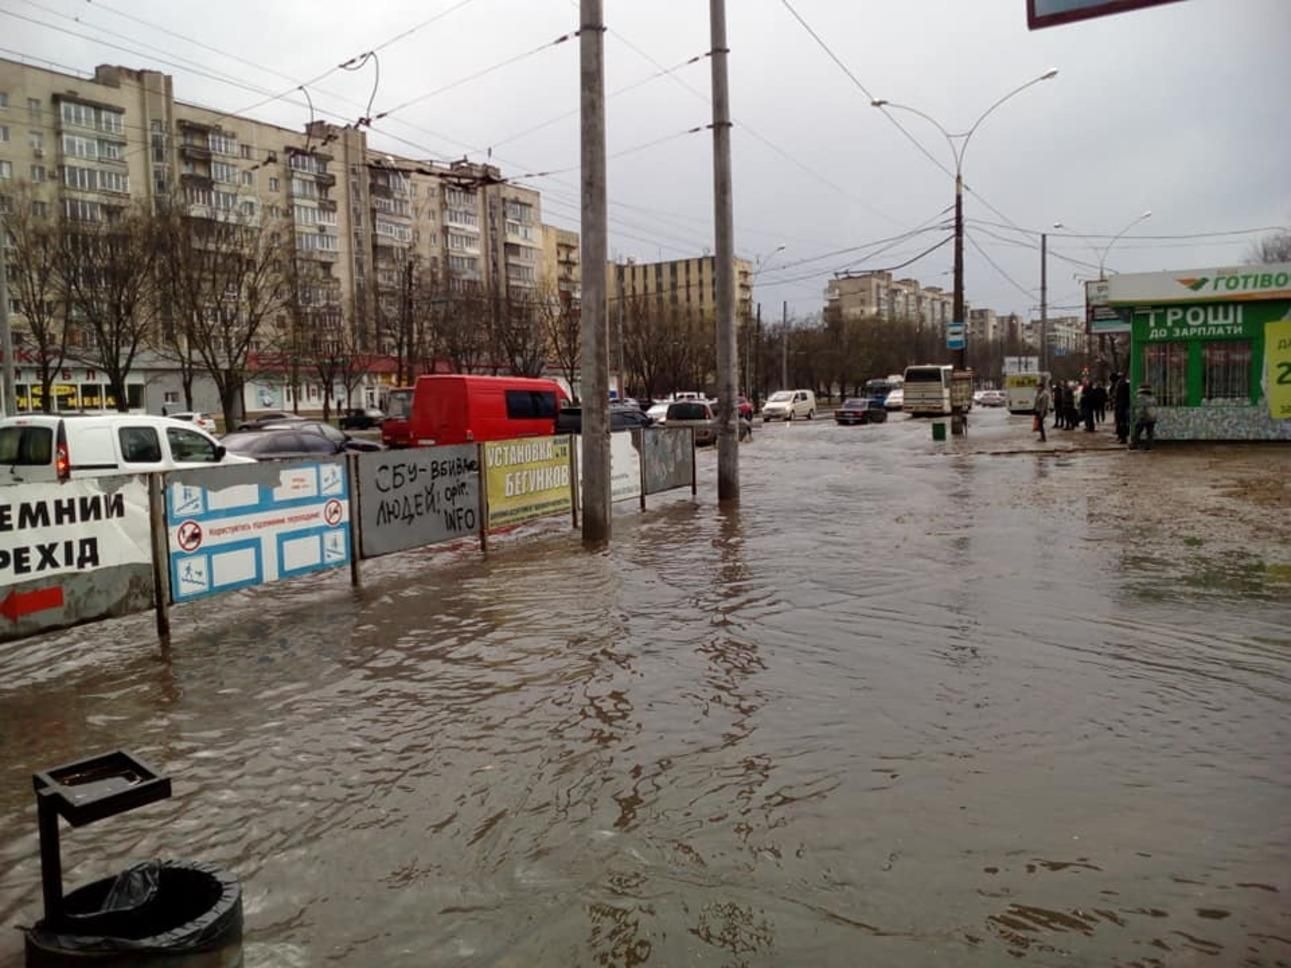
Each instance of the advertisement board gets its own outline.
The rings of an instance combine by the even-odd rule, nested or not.
[[[477,445],[465,445],[385,451],[357,455],[361,556],[366,558],[479,534],[479,467]]]
[[[1170,303],[1244,302],[1291,299],[1291,263],[1277,263],[1151,273],[1119,274],[1107,280],[1107,302],[1112,305],[1158,305]]]
[[[1266,370],[1265,381],[1270,417],[1280,420],[1291,420],[1291,318],[1266,323],[1264,337]]]
[[[1131,313],[1126,307],[1113,306],[1109,304],[1110,281],[1105,279],[1087,280],[1085,284],[1086,300],[1086,321],[1088,331],[1093,334],[1129,333],[1131,328]]]
[[[539,517],[572,510],[573,495],[570,463],[571,437],[566,436],[522,438],[484,443],[488,518],[485,526],[490,529],[516,524]]]
[[[641,451],[640,430],[611,433],[611,501],[616,502],[639,498],[642,492],[641,481]]]
[[[177,603],[227,591],[347,565],[350,560],[349,481],[343,457],[316,461],[235,465],[182,471],[166,475],[165,504],[170,560],[171,600]]]
[[[692,431],[684,428],[665,428],[650,428],[642,432],[642,457],[644,461],[645,492],[647,495],[692,485],[695,458]]]
[[[1027,0],[1028,27],[1032,30],[1055,26],[1076,21],[1106,16],[1177,1],[1173,0]]]
[[[0,488],[0,605],[0,639],[19,638],[43,630],[147,609],[152,603],[153,592],[147,488],[144,477],[105,477],[74,480],[63,483],[27,483]]]

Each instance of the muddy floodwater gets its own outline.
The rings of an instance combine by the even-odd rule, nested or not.
[[[1220,446],[1111,452],[1108,434],[1050,432],[1057,452],[1036,453],[1027,418],[974,412],[971,438],[935,445],[925,420],[841,428],[824,421],[763,428],[743,451],[744,503],[728,514],[713,506],[713,453],[701,454],[701,492],[618,508],[611,551],[586,555],[565,521],[551,521],[498,542],[486,559],[470,547],[369,562],[360,592],[340,576],[291,582],[175,609],[173,647],[159,650],[147,615],[0,647],[0,966],[22,962],[18,926],[40,916],[31,771],[114,746],[134,750],[174,776],[174,799],[64,836],[66,880],[79,883],[157,853],[213,861],[234,869],[246,886],[246,965],[660,965],[1289,965],[1291,954],[1291,448]]]

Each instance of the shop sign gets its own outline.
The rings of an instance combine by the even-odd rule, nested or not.
[[[1114,305],[1140,305],[1171,303],[1241,302],[1291,299],[1291,262],[1274,264],[1190,270],[1172,272],[1117,275],[1108,280],[1107,302]]]
[[[1271,415],[1274,419],[1291,420],[1291,319],[1265,323],[1266,394]]]
[[[538,517],[571,510],[573,497],[570,461],[570,437],[522,438],[484,443],[487,493],[487,529],[516,524]]]
[[[1285,301],[1277,302],[1155,306],[1136,310],[1134,334],[1137,340],[1151,342],[1189,340],[1216,340],[1255,339],[1260,335],[1262,326],[1267,322],[1282,318],[1291,304]]]

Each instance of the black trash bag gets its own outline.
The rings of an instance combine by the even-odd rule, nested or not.
[[[115,877],[94,882],[65,895],[62,915],[55,923],[39,922],[28,933],[28,946],[44,951],[93,953],[132,952],[139,954],[212,951],[241,940],[243,918],[241,884],[235,876],[210,864],[180,861],[149,861],[135,865]]]

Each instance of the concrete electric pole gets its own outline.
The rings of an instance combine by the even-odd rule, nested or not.
[[[781,361],[781,381],[780,390],[789,390],[788,371],[788,347],[789,331],[787,313],[787,300],[782,302],[782,316],[781,339],[782,356]]]
[[[9,316],[9,303],[7,287],[7,261],[5,253],[5,243],[6,235],[2,220],[0,220],[0,347],[3,353],[3,407],[5,416],[14,416],[16,412],[15,364],[12,335]]]
[[[731,130],[727,60],[728,54],[726,30],[725,0],[710,0],[713,127],[713,163],[714,173],[717,336],[716,356],[718,375],[718,498],[720,502],[739,502],[739,446],[736,422],[737,415],[738,357],[735,317],[735,279],[731,152]]]
[[[582,422],[581,445],[582,490],[582,532],[585,545],[598,545],[609,541],[611,524],[608,317],[607,292],[607,223],[603,0],[580,0],[581,220],[582,295],[581,310],[581,392]]]
[[[1047,359],[1047,233],[1041,233],[1041,240],[1040,307],[1040,344],[1038,353],[1040,370],[1045,372]]]

